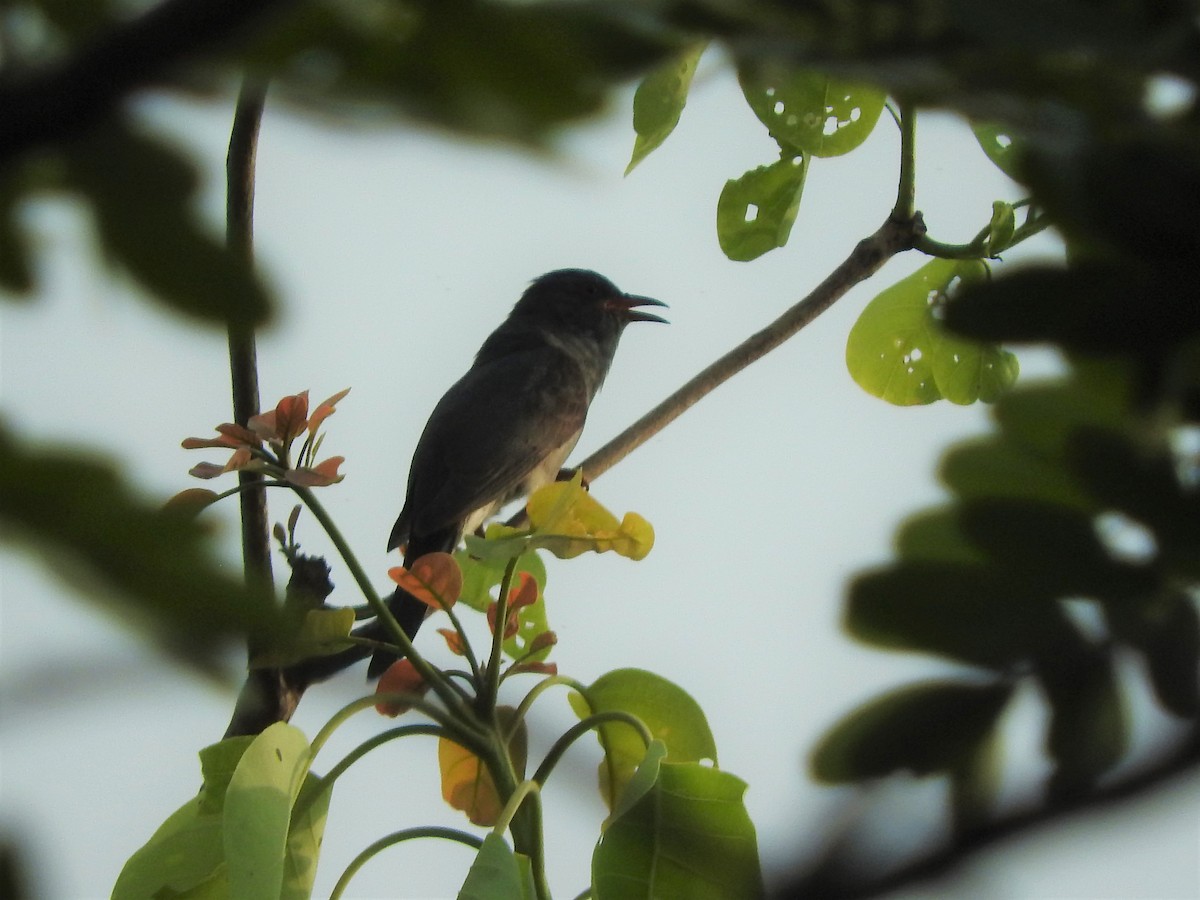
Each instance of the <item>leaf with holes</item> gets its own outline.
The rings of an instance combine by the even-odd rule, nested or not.
[[[850,83],[813,71],[789,69],[778,65],[757,64],[741,66],[738,76],[747,103],[781,146],[800,150],[817,158],[844,155],[862,144],[873,130],[883,109],[885,93],[875,88]]]
[[[960,283],[982,279],[987,269],[980,262],[936,259],[884,291],[867,305],[847,337],[846,364],[855,382],[871,394],[895,405],[921,405],[943,398],[962,405],[977,401],[992,402],[1016,380],[1019,367],[1015,356],[997,346],[965,339],[948,333],[937,319],[940,308]]]
[[[718,239],[722,250],[728,258],[737,261],[749,261],[786,244],[798,211],[808,167],[808,156],[800,155],[793,158],[785,158],[771,165],[751,170],[739,178],[727,182],[718,200],[717,215]]]
[[[679,57],[669,61],[649,74],[638,86],[633,101],[633,125],[637,135],[631,159],[624,174],[629,174],[645,157],[663,143],[677,125],[687,100],[687,95],[699,60],[707,44],[701,42]]]
[[[994,123],[979,123],[971,126],[975,137],[986,155],[998,168],[1011,178],[1017,179],[1019,175],[1021,144],[1008,128]]]

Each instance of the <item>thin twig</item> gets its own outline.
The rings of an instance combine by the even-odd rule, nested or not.
[[[893,256],[912,247],[924,231],[923,221],[919,214],[905,221],[889,218],[876,232],[858,243],[848,257],[829,274],[812,292],[770,324],[712,363],[580,464],[589,481],[595,480],[664,428],[706,395],[738,373],[785,342],[814,320],[855,286],[873,275]]]

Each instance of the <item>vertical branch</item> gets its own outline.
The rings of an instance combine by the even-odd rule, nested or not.
[[[893,219],[903,222],[911,221],[916,213],[915,186],[916,170],[916,112],[912,104],[902,103],[899,112],[899,124],[901,141],[899,182],[896,201],[892,214]]]
[[[226,221],[228,246],[232,252],[249,262],[253,254],[253,215],[256,150],[266,91],[266,84],[247,76],[238,96],[226,162],[227,190]],[[265,489],[259,473],[239,472],[243,562],[247,581],[268,584],[272,583],[269,529]],[[252,325],[230,323],[228,335],[234,422],[245,427],[250,417],[260,412],[255,337]]]
[[[249,76],[244,79],[236,104],[226,162],[226,234],[228,249],[249,263],[253,255],[253,216],[256,151],[267,85]],[[305,687],[291,682],[280,669],[251,668],[224,736],[256,734],[274,722],[289,720]],[[273,584],[266,492],[260,473],[239,472],[243,563],[246,581],[271,588]],[[243,426],[260,410],[255,334],[252,325],[230,322],[228,329],[228,340],[234,421]],[[255,646],[248,647],[249,656],[254,657]]]

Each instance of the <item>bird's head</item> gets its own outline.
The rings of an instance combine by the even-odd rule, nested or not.
[[[591,338],[603,346],[611,345],[613,349],[626,324],[637,321],[666,322],[663,318],[639,308],[646,306],[666,307],[664,303],[655,299],[621,292],[611,281],[592,271],[580,269],[561,269],[543,275],[532,282],[512,311],[510,319],[562,337]]]

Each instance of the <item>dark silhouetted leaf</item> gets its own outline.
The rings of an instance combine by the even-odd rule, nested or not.
[[[923,651],[990,668],[1005,669],[1053,642],[1069,628],[1050,593],[1032,597],[1026,584],[997,567],[914,561],[857,577],[851,586],[845,614],[845,628],[863,642],[896,649]]]
[[[1038,659],[1038,673],[1050,706],[1051,717],[1046,742],[1047,752],[1057,765],[1051,784],[1052,790],[1062,794],[1071,794],[1093,787],[1097,779],[1115,765],[1124,754],[1129,738],[1128,716],[1116,679],[1111,657],[1106,651],[1089,646],[1081,638],[1062,640]]]
[[[53,573],[65,578],[86,595],[117,609],[124,624],[150,632],[170,652],[195,664],[210,664],[223,639],[249,636],[264,643],[279,619],[269,598],[226,574],[210,553],[205,530],[195,519],[165,511],[139,500],[111,467],[60,449],[19,447],[11,438],[0,433],[0,521],[6,538],[37,550]]]
[[[993,163],[1009,177],[1019,179],[1020,149],[1020,141],[1007,127],[994,123],[979,123],[972,126],[974,134],[984,152]]]
[[[250,62],[274,73],[280,96],[321,109],[367,107],[377,111],[399,111],[453,129],[533,143],[544,140],[550,128],[600,111],[611,88],[686,49],[686,45],[651,17],[603,3],[509,3],[490,0],[439,0],[435,2],[348,4],[326,0],[305,5],[253,47]]]
[[[720,246],[727,257],[736,261],[749,261],[786,244],[797,214],[808,168],[808,159],[804,156],[782,159],[774,164],[749,171],[739,178],[727,182],[719,196],[717,210],[717,229]]]
[[[995,562],[1010,569],[1009,578],[1028,584],[1031,591],[1067,598],[1076,596],[1123,600],[1145,596],[1158,588],[1158,577],[1151,567],[1118,561],[1113,558],[1101,541],[1092,517],[1080,511],[1047,503],[997,500],[978,500],[963,504],[958,513],[963,533]]]
[[[919,776],[952,770],[963,765],[993,728],[1012,691],[1006,683],[973,684],[945,681],[932,681],[908,686],[875,699],[853,711],[820,739],[810,758],[810,768],[815,779],[830,783],[854,782],[906,771]]]
[[[902,559],[912,561],[962,563],[981,563],[985,561],[984,554],[963,535],[955,508],[947,506],[912,515],[902,523],[894,540],[896,552]]]
[[[1176,342],[1200,330],[1200,307],[1184,284],[1167,271],[1158,275],[1111,266],[1083,266],[1069,269],[1033,268],[1006,274],[965,291],[946,305],[945,324],[948,329],[981,340],[1015,342],[1054,342],[1082,352],[1145,352]]]
[[[1048,501],[1053,503],[1089,508],[1094,504],[1089,495],[1078,486],[1055,460],[1050,459],[1004,437],[992,437],[958,444],[947,452],[940,465],[939,474],[944,483],[962,498],[1004,498]]]
[[[266,292],[249,267],[218,240],[200,228],[191,209],[198,182],[194,167],[167,144],[116,121],[67,147],[67,183],[90,203],[100,241],[112,260],[122,266],[157,299],[190,316],[220,322],[260,323],[268,313]]]
[[[1140,651],[1147,667],[1156,696],[1166,709],[1180,717],[1195,717],[1200,711],[1200,616],[1192,599],[1176,591],[1147,599],[1141,604],[1114,605],[1107,608],[1107,616],[1114,634]]]

